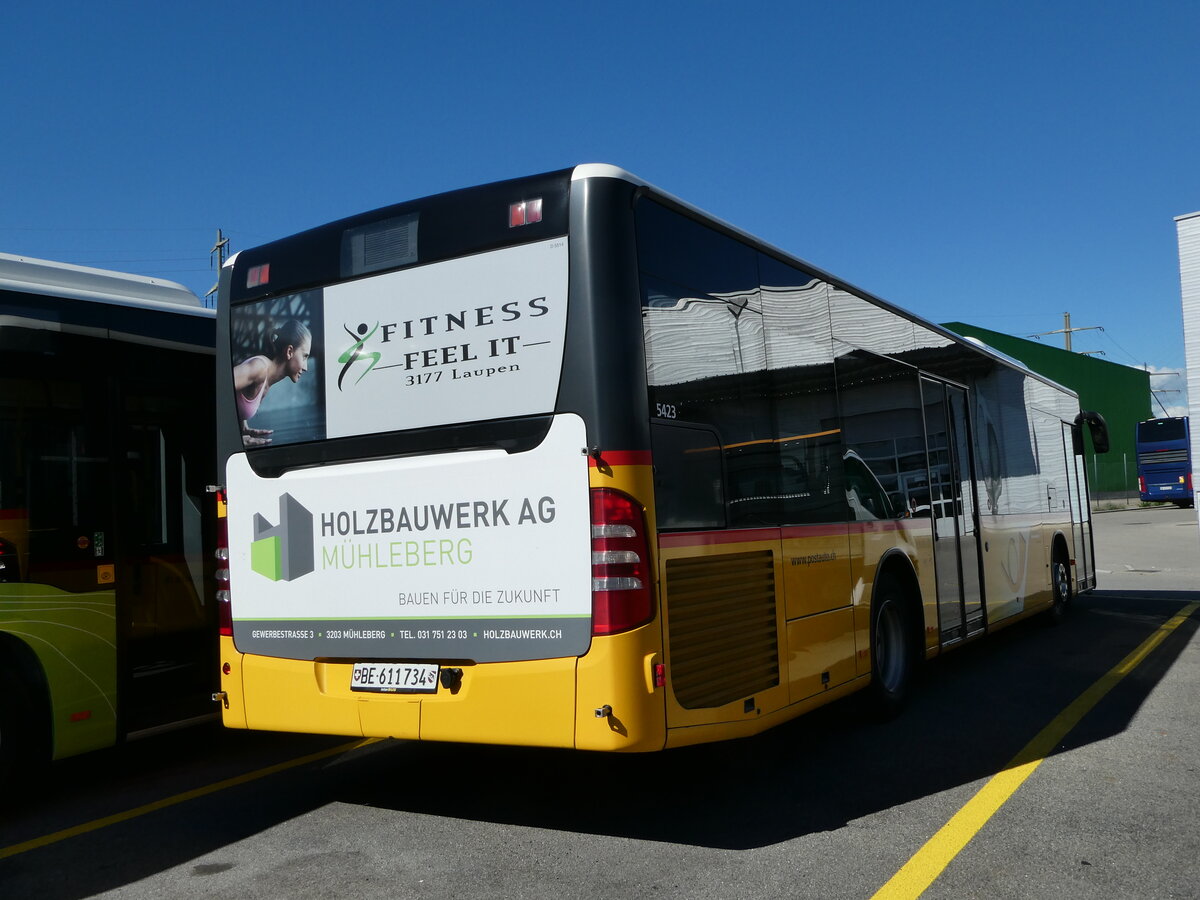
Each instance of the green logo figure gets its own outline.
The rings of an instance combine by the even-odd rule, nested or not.
[[[342,381],[354,363],[360,360],[368,362],[367,368],[361,373],[354,383],[359,383],[375,366],[379,361],[382,354],[378,352],[364,352],[364,345],[372,337],[379,326],[378,322],[369,331],[366,323],[360,323],[354,331],[343,324],[344,330],[355,342],[338,357],[338,362],[344,364],[338,378],[338,389],[342,390]]]

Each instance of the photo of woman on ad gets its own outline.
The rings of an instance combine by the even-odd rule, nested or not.
[[[250,423],[272,386],[286,378],[296,384],[307,371],[312,347],[312,336],[307,326],[295,319],[290,319],[266,336],[262,354],[250,357],[235,366],[233,371],[237,405],[242,428],[243,444],[248,447],[264,445],[271,442],[272,429],[250,427]]]

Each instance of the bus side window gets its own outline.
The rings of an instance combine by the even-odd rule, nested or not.
[[[725,503],[721,443],[715,432],[705,428],[653,422],[651,428],[654,468],[656,524],[660,530],[684,530],[717,529],[725,527]]]
[[[848,504],[855,519],[860,521],[898,518],[899,514],[893,507],[892,501],[879,480],[857,453],[851,451],[846,454],[844,462],[846,493]]]

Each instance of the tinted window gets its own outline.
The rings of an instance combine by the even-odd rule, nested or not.
[[[636,221],[638,241],[639,267],[643,273],[655,276],[660,280],[715,296],[748,296],[754,293],[758,283],[754,250],[732,238],[651,201],[643,201],[637,206]]]
[[[655,437],[655,472],[663,487],[656,502],[660,527],[706,527],[768,525],[776,519],[778,454],[766,367],[766,349],[754,251],[734,239],[646,200],[636,210],[642,293],[643,331],[651,412],[658,417],[700,429],[709,448],[721,447],[720,459],[706,470],[724,477],[719,495],[728,513],[699,515],[687,495],[689,474],[697,462],[659,446],[661,435]],[[700,489],[706,506],[710,493],[707,480]]]
[[[1181,418],[1172,418],[1142,422],[1137,425],[1137,438],[1139,442],[1158,442],[1182,440],[1186,438],[1185,420]]]
[[[844,450],[837,410],[828,286],[812,273],[760,253],[740,242],[650,201],[640,203],[637,214],[647,372],[652,414],[707,428],[720,440],[726,523],[732,528],[846,521],[848,515],[842,470]],[[658,501],[660,523],[696,520],[673,505],[685,502],[680,492],[667,492]],[[656,447],[656,471],[671,484],[686,484],[682,471],[672,475],[665,468],[679,464],[660,457]]]
[[[846,485],[853,518],[864,520],[906,515],[929,516],[932,502],[927,465],[922,404],[916,370],[880,356],[862,351],[848,351],[838,358],[836,366],[842,425],[848,460],[856,461],[846,469],[854,474],[853,482]],[[886,505],[877,499],[880,492],[888,496]]]
[[[658,423],[653,423],[651,429],[658,528],[662,530],[686,530],[725,527],[725,512],[721,448],[717,435],[711,430]]]
[[[843,446],[836,396],[829,305],[829,286],[811,273],[762,254],[759,258],[760,290],[763,305],[770,381],[774,398],[775,438],[779,453],[777,522],[783,525],[846,521],[846,497],[842,471]]]

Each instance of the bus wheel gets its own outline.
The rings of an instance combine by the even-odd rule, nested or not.
[[[7,805],[7,801],[19,799],[32,784],[37,769],[45,762],[36,733],[36,703],[26,680],[13,664],[0,661],[0,806]]]
[[[1069,560],[1064,549],[1059,545],[1054,550],[1051,567],[1051,575],[1053,598],[1051,607],[1047,614],[1047,620],[1052,624],[1058,624],[1063,621],[1069,604],[1072,598],[1072,587]]]
[[[901,710],[907,697],[913,673],[914,661],[909,630],[909,618],[905,595],[895,584],[890,582],[883,585],[872,603],[872,641],[871,645],[872,667],[871,691],[874,709],[880,717],[891,718]]]

